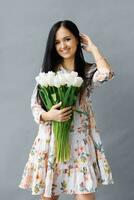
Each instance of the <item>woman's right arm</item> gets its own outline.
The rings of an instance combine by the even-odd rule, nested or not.
[[[31,97],[31,109],[34,119],[37,124],[42,124],[46,122],[44,121],[49,121],[48,116],[48,112],[44,110],[41,106],[40,102],[37,101],[37,84],[38,86],[37,82],[36,84]],[[42,117],[43,115],[43,119]]]

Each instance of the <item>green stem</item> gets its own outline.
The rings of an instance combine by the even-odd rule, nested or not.
[[[79,113],[82,114],[89,115],[88,112],[85,112],[78,110],[75,109],[74,111]]]

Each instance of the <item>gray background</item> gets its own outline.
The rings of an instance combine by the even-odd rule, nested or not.
[[[134,164],[133,125],[134,113],[133,98],[134,72],[133,57],[132,50],[134,53],[133,40],[132,35],[134,35],[133,15],[134,2],[130,0],[127,1],[123,0],[105,0],[97,1],[83,0],[85,1],[41,0],[37,1],[33,0],[24,1],[14,0],[0,1],[0,87],[1,101],[0,105],[1,117],[1,129],[0,152],[1,156],[0,173],[1,178],[0,183],[0,198],[4,200],[12,199],[17,200],[25,199],[26,200],[39,199],[39,196],[32,196],[31,192],[18,188],[26,161],[38,129],[38,125],[33,120],[30,108],[30,99],[35,83],[35,77],[39,72],[43,57],[48,33],[52,25],[57,21],[65,19],[70,19],[76,23],[80,31],[90,36],[101,51],[109,60],[116,75],[114,79],[106,83],[100,88],[95,89],[92,97],[93,107],[95,113],[97,125],[101,132],[101,138],[105,149],[105,153],[112,169],[115,184],[101,187],[96,195],[98,200],[111,200],[115,199],[122,200],[132,200],[134,197]],[[90,54],[83,52],[87,61],[95,61]],[[63,195],[59,199],[72,199],[72,197]]]

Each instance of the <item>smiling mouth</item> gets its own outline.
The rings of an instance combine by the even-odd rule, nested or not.
[[[62,50],[61,53],[64,53],[62,54],[67,53],[69,52],[69,49],[65,50]]]

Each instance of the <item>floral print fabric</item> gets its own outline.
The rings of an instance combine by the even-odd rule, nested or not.
[[[36,85],[31,98],[31,107],[35,122],[40,125],[39,126],[38,132],[31,149],[29,155],[28,159],[23,172],[21,181],[19,187],[23,189],[31,189],[33,195],[41,195],[45,197],[49,197],[63,193],[68,194],[82,194],[94,192],[98,191],[98,186],[104,185],[113,184],[114,182],[111,169],[108,161],[105,155],[104,148],[101,140],[99,131],[96,126],[96,123],[94,113],[92,109],[92,102],[89,96],[89,87],[87,87],[79,103],[79,94],[76,104],[76,108],[79,108],[81,110],[86,111],[90,114],[88,116],[74,112],[74,117],[71,125],[70,134],[70,139],[69,137],[71,152],[71,157],[68,162],[60,163],[55,163],[55,155],[54,146],[55,140],[52,128],[52,124],[51,121],[45,122],[41,121],[40,118],[41,113],[44,111],[39,104],[36,99],[37,89]],[[104,81],[109,80],[114,77],[114,73],[112,73],[112,77],[107,73],[101,73],[97,70],[96,65],[93,64],[92,68],[90,68],[87,75],[89,78],[92,72],[92,88],[100,86]],[[60,69],[64,73],[68,72],[62,67]]]

